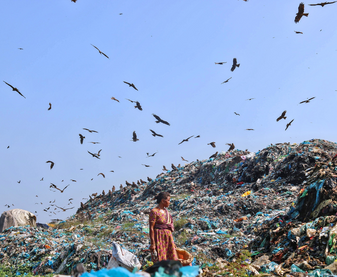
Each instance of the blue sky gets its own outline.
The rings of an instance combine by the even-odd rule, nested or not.
[[[190,161],[206,159],[216,151],[227,151],[227,143],[234,143],[237,149],[260,150],[271,143],[286,142],[298,143],[314,138],[336,141],[335,119],[337,52],[336,5],[310,7],[306,1],[305,11],[310,13],[296,25],[294,21],[299,1],[197,1],[100,1],[78,0],[76,4],[69,0],[2,1],[0,12],[0,33],[2,40],[0,47],[0,79],[18,88],[26,100],[1,81],[0,88],[0,159],[2,189],[0,212],[6,211],[5,204],[36,212],[39,222],[47,222],[52,218],[65,218],[75,212],[83,198],[94,192],[108,191],[112,186],[157,176],[164,165],[183,163],[181,156]],[[42,211],[54,200],[59,207],[76,207],[66,212],[55,210],[56,214]],[[152,112],[169,121],[171,125],[156,124]],[[50,183],[62,187],[71,184],[63,193],[49,189]],[[137,110],[126,98],[140,102],[144,111]],[[101,160],[91,157],[87,151],[96,152],[101,149]],[[230,71],[234,56],[240,65],[234,72]],[[276,118],[287,109],[287,119],[276,122]],[[181,140],[192,135],[200,137],[178,145]],[[165,138],[152,137],[149,129],[153,129]],[[139,90],[130,89],[123,81],[134,83]],[[131,142],[133,130],[137,133],[139,141]],[[317,97],[307,104],[298,104],[309,97]],[[85,136],[84,145],[79,144],[79,133]],[[109,60],[99,53],[92,44],[108,55]],[[50,171],[48,160],[56,162],[54,168]],[[99,133],[89,133],[82,128],[94,129]],[[293,124],[285,131],[286,123],[293,119]],[[206,144],[212,141],[216,142],[216,149]],[[158,154],[147,159],[146,152]],[[222,66],[214,62],[228,62]],[[101,171],[107,177],[97,176]],[[117,98],[120,102],[112,101],[111,97]],[[92,145],[91,140],[101,144]],[[228,83],[220,84],[231,77]],[[142,164],[150,164],[146,169]],[[73,204],[68,205],[70,197]]]

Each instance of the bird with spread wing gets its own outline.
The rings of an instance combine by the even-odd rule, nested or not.
[[[128,87],[131,87],[138,91],[138,90],[133,83],[128,83],[130,82],[122,81],[126,84],[130,86]]]
[[[13,91],[15,91],[21,95],[22,97],[26,98],[17,88],[4,81],[3,80],[4,83],[11,87]]]
[[[287,124],[285,130],[286,131],[290,125],[291,125],[294,120],[295,119],[292,120],[288,123]]]
[[[97,133],[98,133],[98,131],[87,129],[89,128],[83,128],[83,130],[85,130],[91,133],[94,133],[92,132]]]
[[[82,145],[85,137],[81,134],[79,134],[80,140],[80,142]]]
[[[179,143],[177,144],[179,145],[183,143],[184,142],[189,142],[187,141],[195,135],[193,135],[189,137],[185,139],[184,139]]]
[[[154,122],[158,123],[162,123],[170,126],[170,123],[166,122],[168,121],[163,120],[158,116],[156,114],[152,114],[156,119],[156,121]]]
[[[51,170],[54,166],[54,162],[50,161],[46,161],[46,163],[50,163],[50,168]]]
[[[304,16],[308,17],[309,13],[304,13],[304,3],[300,3],[298,7],[298,13],[297,13],[294,21],[296,22],[294,23],[298,23],[302,17],[303,16]]]
[[[277,122],[282,119],[286,119],[288,117],[285,116],[287,111],[285,111],[287,110],[283,111],[281,115],[276,119]]]
[[[163,137],[163,135],[159,134],[154,131],[150,129],[151,133],[152,131],[152,136],[157,137],[155,136]]]
[[[311,97],[313,98],[310,98],[306,100],[300,102],[299,104],[306,103],[308,103],[316,97]]]
[[[50,188],[53,188],[59,190],[62,194],[64,191],[69,185],[68,185],[62,189],[62,190],[55,185],[56,184],[51,183]]]
[[[104,55],[105,57],[109,59],[110,58],[97,47],[96,46],[91,44],[94,48],[98,50],[100,54]]]
[[[135,131],[133,131],[133,135],[132,140],[134,142],[136,142],[140,139],[138,139]]]
[[[309,4],[309,6],[319,6],[324,7],[326,5],[336,3],[337,1],[334,1],[330,2],[325,2],[314,4]]]
[[[236,68],[236,67],[240,67],[240,64],[237,63],[237,59],[235,58],[233,58],[233,63],[231,69],[232,73]]]

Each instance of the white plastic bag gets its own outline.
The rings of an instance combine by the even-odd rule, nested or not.
[[[118,267],[123,267],[131,271],[136,267],[138,270],[142,267],[137,257],[133,254],[127,250],[123,249],[120,245],[114,242],[112,242],[113,249],[112,252],[112,256],[107,266],[107,269]]]

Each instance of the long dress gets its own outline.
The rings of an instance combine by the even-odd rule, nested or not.
[[[158,256],[155,262],[163,260],[178,260],[178,256],[176,251],[174,242],[171,230],[167,229],[158,229],[154,228],[154,238],[156,246],[157,254]],[[149,218],[150,218],[150,222],[154,222],[159,225],[166,224],[173,224],[172,219],[167,210],[163,210],[156,208],[151,210]]]

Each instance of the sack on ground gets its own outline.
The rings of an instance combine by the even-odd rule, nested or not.
[[[135,268],[140,269],[141,265],[137,257],[133,254],[127,250],[122,248],[118,243],[112,242],[113,249],[112,252],[112,257],[111,257],[107,266],[107,269],[109,269],[117,267],[123,267],[131,271]]]

